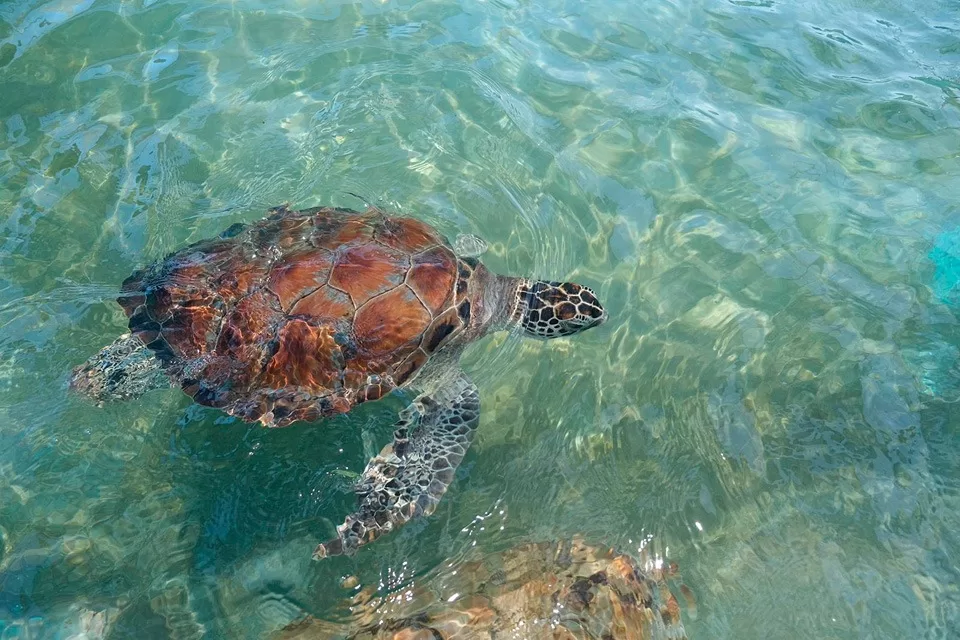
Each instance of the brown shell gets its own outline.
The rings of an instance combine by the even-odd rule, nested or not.
[[[470,317],[470,301],[463,296],[474,266],[458,259],[444,239],[432,228],[414,219],[389,217],[374,209],[363,214],[343,209],[319,208],[295,212],[280,206],[265,219],[248,226],[234,225],[218,238],[193,244],[134,274],[123,283],[119,301],[129,317],[130,330],[158,354],[172,377],[199,403],[220,408],[243,419],[278,426],[349,410],[354,404],[377,398],[411,379],[429,356],[465,327]]]

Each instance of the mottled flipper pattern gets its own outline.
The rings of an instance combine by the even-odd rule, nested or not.
[[[350,553],[416,517],[431,515],[453,479],[455,472],[471,443],[479,418],[480,403],[476,386],[460,373],[451,383],[432,396],[422,395],[403,411],[396,426],[394,441],[369,462],[357,487],[360,508],[337,528],[337,537],[316,547],[314,559]]]
[[[139,338],[128,333],[123,335],[74,370],[70,383],[70,387],[99,403],[110,401],[127,400],[136,398],[151,390],[169,387],[171,383],[162,368],[162,363],[155,357],[154,352],[147,348]]]

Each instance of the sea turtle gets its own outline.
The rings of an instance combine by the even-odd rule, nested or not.
[[[395,217],[372,207],[364,212],[325,207],[296,211],[281,205],[257,223],[232,225],[217,238],[196,243],[136,272],[124,281],[118,301],[129,318],[129,332],[76,369],[70,385],[98,401],[133,398],[161,385],[177,384],[200,405],[215,407],[246,421],[277,427],[341,413],[398,388],[414,388],[421,393],[399,416],[393,442],[369,462],[356,488],[360,507],[337,528],[337,537],[315,549],[317,558],[351,552],[416,516],[432,514],[473,438],[480,406],[477,388],[459,368],[458,358],[466,345],[489,332],[518,324],[527,335],[545,338],[567,336],[602,323],[607,315],[592,290],[577,284],[499,276],[486,269],[475,257],[459,256],[436,230],[412,218]]]
[[[607,548],[592,547],[579,538],[568,542],[522,544],[497,553],[482,554],[473,546],[463,556],[447,562],[391,593],[378,592],[373,586],[355,587],[354,596],[340,607],[350,612],[334,620],[317,618],[306,613],[269,637],[275,640],[487,640],[510,638],[565,640],[682,640],[688,637],[683,624],[681,603],[670,589],[678,587],[690,614],[696,610],[692,591],[680,581],[676,566],[643,553],[640,560]],[[351,576],[343,586],[353,586],[357,579]]]

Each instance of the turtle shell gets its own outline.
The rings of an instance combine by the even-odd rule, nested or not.
[[[365,213],[329,208],[294,211],[280,206],[265,219],[248,226],[235,225],[215,239],[197,242],[134,274],[124,281],[118,301],[129,317],[129,329],[157,354],[169,374],[196,402],[224,410],[243,419],[278,426],[349,410],[355,404],[377,398],[412,379],[430,356],[463,330],[470,320],[469,280],[475,264],[459,260],[443,237],[427,225],[414,219],[391,217],[373,209]]]

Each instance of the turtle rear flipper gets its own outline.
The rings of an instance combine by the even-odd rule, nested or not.
[[[74,370],[70,382],[70,388],[88,397],[98,403],[109,401],[134,399],[149,391],[170,386],[170,381],[165,373],[161,362],[147,346],[136,336],[128,333],[123,335]]]
[[[402,411],[396,427],[394,441],[369,462],[356,489],[360,507],[337,528],[337,537],[316,547],[314,559],[343,554],[352,554],[359,548],[416,517],[431,515],[453,479],[455,472],[472,441],[479,418],[479,395],[476,387],[461,372],[452,383],[432,395],[421,395],[412,404]]]

